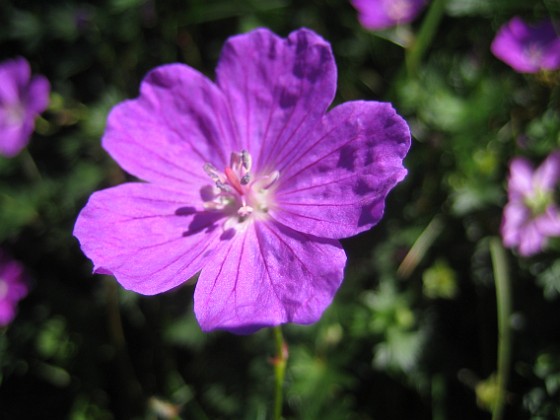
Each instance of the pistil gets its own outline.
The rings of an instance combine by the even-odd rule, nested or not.
[[[212,163],[205,163],[203,168],[215,185],[210,195],[203,204],[207,210],[220,211],[225,211],[233,216],[225,224],[230,227],[236,223],[242,223],[256,213],[264,214],[268,212],[272,200],[271,189],[279,179],[279,172],[275,171],[263,176],[255,176],[250,171],[253,165],[251,156],[245,149],[240,152],[233,152],[228,166],[221,173]]]

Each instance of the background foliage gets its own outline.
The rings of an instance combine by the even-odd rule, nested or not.
[[[0,333],[0,417],[9,419],[56,418],[83,419],[227,418],[269,419],[273,392],[271,358],[275,347],[270,330],[241,338],[227,333],[202,334],[193,316],[191,285],[160,296],[142,297],[123,291],[112,278],[91,275],[91,263],[84,257],[71,233],[76,216],[92,191],[122,182],[128,178],[99,146],[108,110],[118,101],[137,96],[140,81],[149,69],[164,63],[182,61],[211,77],[223,43],[229,36],[263,25],[284,36],[301,25],[315,30],[332,43],[339,70],[338,102],[359,99],[390,101],[409,122],[415,139],[406,161],[409,177],[390,194],[385,218],[374,230],[343,242],[349,256],[345,282],[330,309],[316,326],[284,328],[290,351],[286,381],[285,418],[487,419],[496,394],[497,336],[496,294],[489,244],[499,233],[509,160],[519,154],[539,161],[560,144],[560,73],[520,75],[494,57],[488,48],[498,28],[516,14],[528,19],[560,15],[558,0],[449,0],[435,33],[416,63],[407,61],[405,50],[394,41],[404,35],[391,29],[375,35],[362,29],[348,0],[104,0],[100,2],[72,0],[15,0],[0,3],[0,60],[20,55],[29,59],[35,72],[47,75],[52,85],[51,107],[39,120],[28,150],[12,160],[0,158],[0,243],[28,268],[33,285],[13,324]],[[508,419],[544,419],[560,417],[560,261],[557,242],[550,250],[530,259],[507,252],[513,309],[507,320],[513,331],[505,413]],[[426,12],[411,25],[411,36],[422,28]]]

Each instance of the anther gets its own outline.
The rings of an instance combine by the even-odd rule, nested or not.
[[[220,181],[221,181],[221,177],[218,170],[210,163],[206,163],[202,166],[204,170],[207,174],[216,184]]]
[[[252,165],[252,158],[248,151],[246,150],[242,150],[240,154],[242,155],[240,156],[242,165],[245,169],[245,170],[249,171],[251,169]]]
[[[216,187],[225,192],[232,193],[233,191],[231,187],[227,184],[219,180],[217,181],[216,182]]]
[[[243,185],[247,185],[251,180],[251,175],[250,173],[246,173],[240,180],[240,184]]]

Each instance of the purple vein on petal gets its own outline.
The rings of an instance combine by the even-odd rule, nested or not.
[[[268,282],[270,285],[276,297],[280,302],[282,300],[281,299],[278,294],[275,287],[274,283],[272,281],[272,277],[270,273],[269,265],[267,264],[267,260],[263,252],[262,240],[260,236],[259,231],[257,228],[257,225],[255,225],[255,233],[259,250],[260,255],[266,270],[267,277]],[[265,227],[269,229],[270,231],[270,229],[265,223]]]
[[[361,136],[357,136],[352,138],[335,149],[331,151],[302,168],[295,173],[291,174],[286,178],[285,177],[282,181],[284,185],[291,179],[297,176],[315,165],[320,162],[327,157],[337,152],[341,149],[359,138]],[[281,173],[286,171],[290,166],[294,162],[289,162],[288,165],[280,170]],[[331,133],[327,133],[326,135],[322,137],[319,141],[314,144],[316,144],[324,138]],[[304,154],[310,150],[315,146],[310,146]]]
[[[206,177],[202,176],[202,171],[192,171],[188,170],[186,166],[181,166],[175,162],[167,159],[163,156],[158,154],[157,157],[167,165],[174,167],[188,174],[198,178],[206,180]],[[184,179],[175,177],[166,172],[165,173],[157,170],[155,170],[154,166],[147,166],[142,164],[140,160],[136,160],[136,164],[140,167],[147,170],[157,174],[163,177],[170,178],[174,180],[179,182],[184,183]],[[150,154],[154,153],[154,150],[149,148],[142,143],[138,142],[133,142],[138,148],[143,150]]]
[[[200,150],[194,146],[193,141],[188,143],[190,149],[198,156],[201,161],[201,167],[205,163],[214,160],[208,156],[204,156]],[[221,144],[216,143],[215,139],[208,138],[208,135],[205,140],[214,145],[214,150],[216,151],[221,155],[222,161],[224,164],[228,162],[227,158],[225,157],[225,153]],[[183,138],[183,135],[177,131],[177,128],[170,124],[166,117],[166,124],[174,133],[178,138]],[[199,176],[203,175],[203,171],[199,171]]]
[[[328,185],[337,184],[342,182],[353,178],[357,176],[356,174],[347,175],[349,176],[333,179],[332,179],[327,182],[320,183],[294,189],[289,190],[287,189],[281,189],[276,192],[275,195],[277,197],[288,194],[289,195],[299,192],[311,190],[317,188],[322,188]]]
[[[288,117],[280,131],[277,133],[276,137],[270,147],[266,147],[266,149],[268,152],[266,158],[265,157],[267,163],[274,154],[273,152],[274,150],[280,142],[280,139],[289,126],[293,117],[302,101],[298,101],[296,105],[292,109]],[[283,143],[284,145],[290,141],[293,138],[294,134],[298,132],[301,125],[306,118],[308,114],[305,114],[300,122],[294,130]],[[302,98],[301,97],[302,88],[302,84],[300,81],[299,88],[299,93],[298,97]],[[275,155],[279,156],[282,149]],[[265,149],[264,146],[261,150],[260,156],[262,155],[262,150]],[[262,158],[260,157],[258,161],[263,162]]]
[[[205,245],[201,251],[180,267],[175,270],[175,274],[176,274],[182,271],[195,260],[201,255],[210,247],[212,243],[207,238],[203,237],[202,239],[195,244],[193,244],[193,248],[194,248],[203,243],[205,243]],[[138,278],[142,277],[151,276],[167,268],[186,256],[182,253],[175,258],[164,265],[159,267],[153,271],[149,273],[144,273],[137,275],[128,275],[128,277],[133,278]],[[159,246],[164,245],[183,239],[182,237],[179,237],[162,243],[142,247],[138,248],[142,250],[147,250],[155,248]]]
[[[326,219],[322,219],[302,214],[286,209],[282,209],[282,212],[290,214],[299,217],[320,222],[331,223],[331,224],[340,225],[354,226],[354,224],[352,223],[344,222],[337,220]],[[283,223],[279,221],[272,215],[270,215],[270,216],[276,223],[281,224]]]
[[[241,263],[243,260],[243,253],[244,253],[247,234],[243,234],[242,242],[239,257],[237,263],[237,267],[235,275],[235,281],[233,287],[232,292],[234,296],[234,305],[237,317],[239,318],[238,309],[239,311],[239,306],[237,302],[237,293],[234,293],[237,289],[239,278],[241,271],[240,266],[241,268]]]
[[[345,119],[335,126],[307,148],[304,152],[301,153],[302,156],[307,154],[311,150],[316,147],[316,145],[323,141],[327,137],[332,133],[339,128],[340,124],[344,123],[352,118],[356,110],[352,110],[351,114]],[[314,165],[326,157],[342,148],[348,144],[360,137],[358,135],[347,142],[341,145],[336,149],[299,171],[295,174],[290,174],[289,180],[303,171]],[[278,170],[282,173],[286,171],[290,166],[290,164],[294,164],[297,160],[293,159],[288,161],[289,164]],[[292,153],[296,146],[295,144],[290,153]]]

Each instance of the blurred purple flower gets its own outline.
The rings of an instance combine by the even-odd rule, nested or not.
[[[550,19],[544,20],[533,26],[527,25],[520,17],[514,17],[506,24],[501,27],[491,45],[491,50],[494,55],[518,72],[525,73],[533,73],[543,70],[555,70],[560,68],[560,37],[553,23]]]
[[[264,28],[228,39],[218,64],[215,84],[193,69],[181,64],[164,65],[151,71],[142,82],[139,98],[119,104],[110,113],[102,145],[127,172],[148,182],[129,183],[94,193],[78,218],[74,232],[85,254],[93,260],[96,273],[113,274],[125,288],[148,295],[164,292],[183,283],[200,271],[195,291],[195,313],[203,330],[222,329],[245,334],[263,327],[289,322],[308,324],[317,321],[331,301],[342,280],[346,256],[338,240],[369,229],[381,219],[386,195],[407,174],[401,163],[410,145],[409,127],[388,103],[365,101],[347,102],[327,112],[336,92],[336,68],[330,45],[311,30],[299,29],[283,40]]]
[[[560,235],[560,210],[554,201],[554,193],[560,179],[560,150],[549,155],[539,168],[534,171],[530,162],[523,158],[515,158],[510,165],[510,175],[508,185],[508,193],[509,201],[504,209],[501,229],[503,240],[505,246],[518,249],[519,253],[524,256],[529,256],[540,252],[546,244],[547,238]]]
[[[8,257],[4,251],[0,250],[0,327],[8,326],[16,316],[18,302],[27,295],[28,290],[23,267],[20,263]]]
[[[427,3],[427,0],[351,0],[352,5],[358,10],[358,18],[363,27],[370,30],[380,30],[388,28],[413,21],[419,13],[423,10]]]
[[[12,157],[18,154],[27,144],[35,126],[35,118],[46,109],[49,99],[50,86],[48,81],[45,77],[38,75],[31,77],[31,72],[29,64],[24,58],[19,57],[0,63],[0,155]]]

